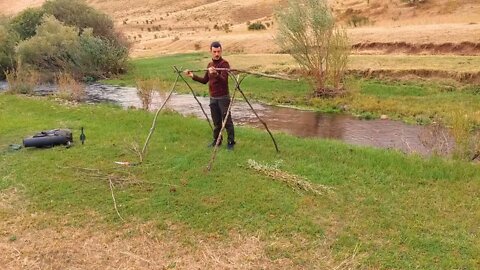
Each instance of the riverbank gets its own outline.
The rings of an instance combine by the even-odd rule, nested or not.
[[[134,142],[142,143],[151,124],[152,114],[138,110],[123,110],[111,105],[83,105],[67,107],[44,98],[22,97],[0,94],[0,214],[1,220],[0,264],[15,268],[23,262],[42,267],[54,263],[60,267],[106,265],[108,258],[120,264],[148,268],[156,266],[187,268],[193,265],[206,268],[282,268],[286,265],[293,269],[334,268],[343,262],[369,269],[404,269],[414,267],[425,269],[474,268],[479,266],[480,244],[478,234],[480,176],[477,166],[469,163],[407,156],[398,152],[352,146],[328,140],[302,139],[276,134],[282,153],[277,155],[264,131],[238,127],[238,146],[233,153],[221,148],[213,170],[210,174],[203,173],[212,152],[205,147],[210,137],[209,127],[204,121],[171,113],[161,115],[145,164],[135,167],[118,167],[112,162],[136,160],[136,154],[129,150]],[[67,149],[60,147],[45,150],[25,149],[15,152],[5,151],[10,143],[19,143],[22,138],[40,130],[58,127],[72,128],[77,140],[80,127],[85,127],[87,143]],[[279,179],[304,179],[322,191],[320,195],[292,189]],[[270,167],[249,169],[249,158]],[[115,212],[110,186],[111,180],[118,210],[124,221]],[[269,177],[263,173],[277,171]]]
[[[379,118],[382,114],[394,119],[400,119],[409,123],[426,124],[433,122],[443,122],[449,125],[454,122],[456,117],[453,113],[468,115],[470,121],[476,125],[480,125],[480,95],[478,95],[478,85],[465,85],[450,81],[420,80],[390,80],[368,79],[351,76],[346,81],[345,85],[349,92],[348,96],[332,99],[310,98],[311,89],[306,81],[283,81],[254,77],[249,77],[243,81],[243,88],[249,98],[271,104],[292,106],[324,112],[346,112],[364,118]],[[134,85],[136,78],[157,77],[172,84],[175,77],[172,66],[194,69],[203,68],[209,62],[209,56],[205,54],[180,54],[164,56],[156,58],[137,59],[131,60],[131,68],[128,73],[106,82],[111,84]],[[280,58],[271,57],[262,59],[256,68],[263,71],[273,70],[280,73],[282,65],[289,71],[289,62],[279,56]],[[463,67],[452,57],[441,57],[442,61],[436,66],[436,70],[450,69],[455,68],[460,73]],[[192,84],[197,94],[207,96],[207,90],[203,85]],[[385,70],[389,64],[378,56],[371,56],[382,63],[376,65]],[[237,59],[241,66],[243,62],[239,60],[243,57],[251,59],[249,56],[227,55],[225,59]],[[433,66],[436,60],[432,57],[418,57],[428,62],[429,66]],[[359,56],[360,61],[364,61],[369,56]],[[187,93],[187,88],[182,86],[180,92]],[[393,65],[399,61],[405,64],[400,58]],[[410,58],[409,63],[416,62]]]

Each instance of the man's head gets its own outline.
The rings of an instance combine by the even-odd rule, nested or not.
[[[212,42],[210,47],[210,51],[212,55],[212,59],[215,60],[219,60],[221,58],[222,54],[222,48],[221,44],[217,41],[213,42]]]

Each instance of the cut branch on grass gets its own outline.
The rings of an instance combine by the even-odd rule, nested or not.
[[[254,160],[250,159],[248,161],[248,167],[273,179],[274,180],[285,183],[291,188],[296,191],[299,192],[303,191],[311,193],[315,195],[322,195],[326,193],[332,192],[333,188],[324,185],[318,184],[314,184],[308,181],[300,176],[283,171],[278,168],[278,165],[274,165],[262,164]]]
[[[111,177],[109,176],[108,178],[109,182],[109,186],[111,191],[111,195],[113,200],[115,210],[119,218],[123,221],[125,221],[121,215],[120,214],[117,207],[115,196],[114,197],[113,185]]]

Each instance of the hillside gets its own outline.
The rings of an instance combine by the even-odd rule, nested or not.
[[[148,56],[166,53],[202,50],[213,40],[221,40],[231,52],[272,53],[280,51],[273,39],[275,33],[273,15],[275,9],[284,4],[285,0],[244,1],[222,0],[188,0],[184,1],[162,0],[88,0],[89,4],[109,14],[114,18],[117,25],[134,44],[133,56]],[[332,2],[332,8],[338,20],[347,27],[352,41],[358,53],[403,53],[480,55],[480,2],[475,0],[431,0],[415,5],[405,0],[392,0],[387,2],[379,0],[337,0]],[[5,14],[14,14],[27,7],[40,5],[43,0],[20,0],[11,5],[10,1],[1,0],[0,9]],[[247,23],[261,21],[269,28],[265,31],[247,31]]]

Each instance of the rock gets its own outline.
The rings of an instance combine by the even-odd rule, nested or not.
[[[383,120],[387,120],[388,118],[388,116],[383,114],[383,115],[380,116],[380,119]]]

